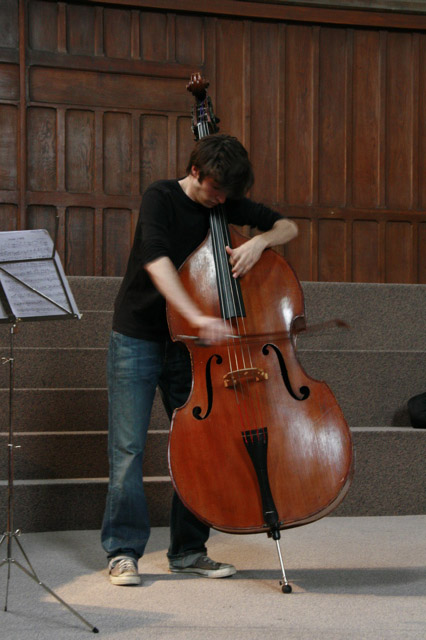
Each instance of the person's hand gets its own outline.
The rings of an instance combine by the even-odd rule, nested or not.
[[[226,245],[226,251],[229,257],[229,262],[232,268],[232,274],[234,278],[241,277],[245,275],[257,262],[261,256],[266,244],[262,240],[262,236],[255,236],[238,247],[233,249]]]
[[[212,316],[201,315],[196,318],[193,325],[198,329],[199,341],[202,343],[207,345],[225,342],[232,332],[232,330],[224,320],[220,318]]]

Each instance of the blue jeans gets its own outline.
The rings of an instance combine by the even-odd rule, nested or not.
[[[191,389],[191,369],[189,355],[184,345],[170,341],[156,342],[132,338],[112,331],[109,347],[107,373],[108,378],[109,424],[108,452],[110,468],[109,485],[101,534],[102,545],[109,558],[119,555],[128,555],[138,559],[143,555],[150,532],[149,516],[144,492],[142,467],[144,450],[155,391],[159,387],[165,409],[170,419],[175,408],[184,404]],[[209,527],[198,520],[182,503],[175,492],[171,510],[169,559],[176,559],[195,552],[207,553],[205,545],[209,535]]]

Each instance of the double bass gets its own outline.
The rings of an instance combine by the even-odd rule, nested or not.
[[[225,344],[204,345],[194,336],[189,324],[173,307],[168,307],[168,322],[172,339],[183,341],[190,352],[193,378],[192,390],[186,404],[174,412],[170,429],[168,461],[171,478],[181,501],[203,522],[220,531],[237,534],[266,533],[276,541],[282,573],[282,592],[292,591],[285,574],[279,545],[280,531],[312,522],[330,513],[343,499],[349,488],[353,472],[353,449],[350,431],[338,403],[326,383],[310,378],[298,361],[295,348],[297,330],[304,325],[304,299],[297,276],[286,260],[272,249],[266,249],[254,267],[241,279],[233,279],[225,246],[237,247],[248,239],[227,223],[223,208],[219,205],[210,212],[210,230],[205,240],[180,268],[179,273],[185,287],[206,315],[222,317],[230,330]],[[217,133],[217,119],[206,91],[208,84],[199,74],[193,74],[188,88],[195,97],[192,127],[196,138]]]

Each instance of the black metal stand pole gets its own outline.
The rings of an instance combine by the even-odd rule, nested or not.
[[[52,590],[39,579],[33,567],[18,538],[21,533],[20,529],[14,530],[13,522],[14,514],[14,453],[13,430],[13,403],[14,381],[14,335],[17,324],[12,324],[10,331],[10,353],[8,358],[2,358],[2,364],[9,364],[9,423],[8,446],[8,477],[7,512],[7,530],[2,535],[0,542],[0,547],[6,539],[7,557],[0,562],[0,568],[7,563],[7,578],[4,611],[8,610],[8,600],[10,577],[11,573],[10,569],[12,564],[16,565],[28,576],[35,581],[38,585],[42,587],[81,621],[94,633],[98,633],[99,630],[87,621]],[[28,565],[29,570],[12,557],[12,541],[15,540],[24,558]]]

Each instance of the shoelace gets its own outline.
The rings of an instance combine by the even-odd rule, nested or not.
[[[214,566],[218,565],[218,563],[214,561],[210,558],[208,556],[204,556],[200,559],[203,561],[208,564],[212,566]]]
[[[116,568],[117,567],[119,568],[121,572],[130,571],[134,571],[135,567],[134,563],[131,559],[127,558],[124,558],[115,563],[112,568]]]

